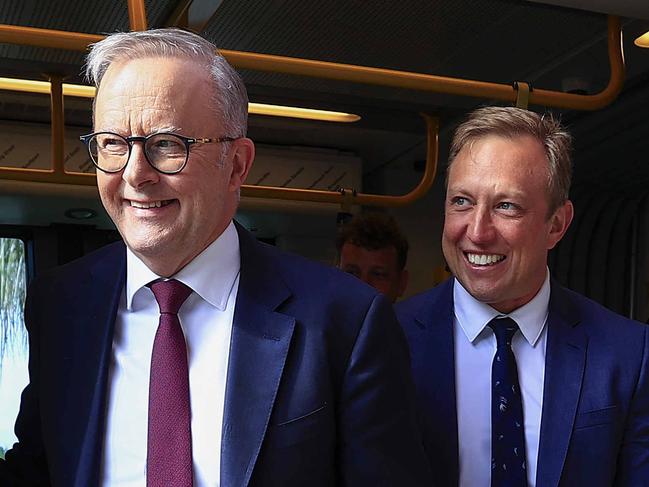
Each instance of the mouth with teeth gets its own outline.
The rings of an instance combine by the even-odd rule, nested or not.
[[[466,252],[465,255],[470,263],[474,265],[481,266],[491,266],[503,261],[506,257],[505,255],[497,254],[480,254],[470,253]]]
[[[173,200],[162,200],[147,202],[141,202],[130,200],[129,202],[131,207],[141,209],[145,209],[160,208],[169,205]]]

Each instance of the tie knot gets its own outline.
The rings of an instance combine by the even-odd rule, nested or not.
[[[509,346],[510,348],[513,336],[519,328],[516,322],[509,317],[493,318],[487,325],[492,329],[496,337],[497,343],[497,347],[500,348],[504,346]]]
[[[154,281],[146,285],[152,290],[159,307],[160,313],[166,313],[177,314],[182,305],[192,292],[192,289],[181,282],[174,279],[164,280]]]

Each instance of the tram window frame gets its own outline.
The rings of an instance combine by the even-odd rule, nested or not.
[[[20,240],[24,243],[25,255],[26,279],[26,286],[28,287],[32,280],[35,274],[34,259],[34,235],[31,229],[19,226],[11,225],[0,225],[0,238],[7,238]]]
[[[34,247],[33,249],[34,236],[32,231],[23,227],[12,226],[8,225],[0,225],[0,238],[5,239],[12,239],[21,241],[23,245],[25,269],[25,293],[34,275]],[[5,448],[10,448],[11,444],[2,444],[0,450],[0,457],[4,457]],[[23,390],[20,384],[20,390],[15,391],[18,395],[18,406],[20,403],[20,396]],[[2,418],[2,420],[9,420],[12,427],[16,418]],[[28,359],[29,353],[29,346],[27,345],[25,352]],[[4,357],[0,357],[0,366],[5,361]],[[22,313],[24,314],[24,302]],[[27,362],[25,359],[25,366],[27,366]],[[27,376],[27,383],[30,381]],[[19,413],[16,409],[15,414]],[[25,329],[25,334],[28,332]]]

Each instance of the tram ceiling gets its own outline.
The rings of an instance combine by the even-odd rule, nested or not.
[[[637,0],[529,0],[533,2],[541,3],[584,10],[628,17],[633,18],[649,20],[649,3]]]
[[[428,2],[409,0],[398,2],[268,0],[229,1],[225,0],[204,25],[203,34],[222,49],[291,57],[506,84],[519,80],[529,82],[538,88],[562,91],[562,78],[579,74],[568,68],[586,50],[598,53],[586,57],[591,62],[587,75],[591,94],[601,91],[609,80],[609,68],[606,58],[606,16],[565,9],[549,8],[514,0],[440,0]],[[296,98],[332,103],[332,96],[349,95],[344,102],[375,106],[387,104],[426,107],[448,106],[462,108],[471,105],[471,100],[442,95],[258,71],[243,71],[251,93],[264,97]],[[12,2],[0,2],[0,23],[91,34],[125,30],[130,27],[123,2],[110,2],[63,0],[44,2],[24,0],[17,9]],[[78,82],[83,60],[82,53],[25,46],[1,45],[0,52],[6,70],[14,71],[29,70],[32,75],[41,73],[44,66]],[[148,25],[152,27],[166,25],[180,6],[206,2],[168,1],[145,1]]]
[[[455,0],[383,2],[348,0],[317,2],[298,0],[250,0],[246,2],[224,0],[208,19],[201,32],[222,49],[319,60],[468,79],[479,79],[494,83],[509,83],[516,80],[531,82],[532,87],[597,93],[604,89],[610,77],[606,52],[606,15],[515,0]],[[366,162],[366,173],[391,160],[401,168],[425,157],[425,139],[418,111],[430,111],[442,116],[442,146],[449,127],[467,110],[488,100],[275,73],[243,70],[243,75],[253,101],[298,105],[360,113],[363,119],[355,128],[321,124],[282,122],[255,116],[251,121],[251,136],[266,143],[318,145],[331,146],[336,139],[339,147],[359,154]],[[129,29],[128,13],[123,2],[56,0],[48,2],[27,1],[0,1],[0,23],[94,34]],[[78,52],[3,44],[0,49],[4,75],[35,77],[44,72],[61,74],[71,82],[79,82],[83,55]],[[165,26],[187,1],[145,1],[148,27]],[[631,47],[625,45],[630,77],[639,77],[649,70],[649,60]],[[12,119],[13,96],[21,103],[28,103],[24,97],[3,93],[0,99],[0,117]],[[623,19],[624,30],[639,31],[647,25],[642,20]],[[78,112],[71,115],[75,121],[83,119],[84,105],[78,102]],[[390,156],[405,153],[404,158]]]

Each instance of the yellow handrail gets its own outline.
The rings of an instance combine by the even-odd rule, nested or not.
[[[296,201],[305,201],[344,204],[349,198],[356,204],[391,207],[404,206],[410,204],[427,193],[434,181],[438,163],[438,145],[439,123],[437,118],[427,114],[422,114],[426,122],[427,130],[427,153],[424,174],[418,185],[410,192],[404,195],[392,196],[358,193],[352,188],[339,191],[332,191],[286,188],[246,185],[242,186],[242,195],[248,197],[282,199]],[[45,182],[78,185],[96,185],[96,178],[94,174],[64,172],[62,163],[54,165],[53,169],[48,170],[25,168],[12,168],[0,167],[0,179],[8,179],[24,181]],[[55,152],[61,150],[52,147],[53,157]],[[52,131],[54,136],[56,123],[53,123]],[[63,156],[61,152],[61,161]]]
[[[369,67],[228,50],[221,50],[222,54],[237,68],[274,72],[369,84],[484,98],[515,102],[518,94],[516,89],[510,85]],[[242,192],[243,196],[335,203],[342,204],[352,199],[355,204],[386,206],[400,206],[409,204],[424,195],[432,185],[436,173],[438,154],[438,120],[426,114],[428,142],[425,173],[419,185],[410,193],[400,196],[373,195],[356,192],[352,189],[339,192],[243,185]],[[591,110],[599,109],[611,103],[622,89],[624,78],[624,64],[621,45],[621,30],[619,18],[608,16],[608,54],[611,74],[607,88],[593,95],[572,94],[540,89],[535,89],[529,93],[529,103],[561,108]],[[89,44],[100,41],[104,36],[18,26],[0,25],[0,42],[72,50],[85,51]],[[62,163],[62,148],[53,143],[53,170],[0,168],[0,178],[88,185],[95,184],[95,175],[65,172]],[[63,125],[63,103],[57,101],[61,90],[60,79],[52,83],[52,135],[63,140],[62,131],[54,126]],[[143,0],[129,0],[129,17],[132,30],[146,29],[146,18]],[[61,110],[60,117],[54,113]],[[55,82],[57,93],[55,97]]]
[[[147,30],[147,25],[146,10],[144,0],[128,0],[128,10],[130,27],[132,31],[142,31]]]
[[[436,173],[438,161],[438,145],[439,123],[438,118],[422,113],[427,125],[427,154],[424,174],[418,185],[410,192],[404,195],[396,196],[379,195],[354,192],[353,188],[343,190],[339,192],[286,188],[243,185],[242,195],[263,198],[275,198],[289,200],[344,204],[350,193],[354,204],[364,205],[397,207],[407,205],[424,196],[433,184]]]
[[[232,65],[240,69],[274,72],[401,88],[515,102],[517,97],[517,91],[512,85],[447,77],[370,67],[360,66],[237,51],[220,50]],[[573,94],[540,89],[534,89],[530,94],[530,103],[559,108],[587,110],[600,109],[611,103],[621,91],[624,80],[624,64],[621,45],[621,30],[619,17],[608,16],[608,51],[611,74],[608,85],[602,92],[592,95]]]
[[[64,116],[64,100],[62,86],[62,78],[58,76],[50,76],[51,92],[50,96],[51,102],[51,144],[52,166],[54,173],[64,173],[64,133],[65,129]]]
[[[239,51],[221,50],[220,51],[235,68],[273,72],[393,87],[515,102],[518,92],[512,85],[385,69]],[[621,30],[619,17],[608,16],[608,48],[609,64],[611,73],[608,85],[601,92],[591,95],[574,94],[536,88],[530,94],[530,103],[552,107],[569,109],[592,110],[603,108],[614,100],[622,89],[624,78],[624,64],[621,45]],[[83,51],[87,50],[88,44],[102,40],[102,36],[0,24],[0,42]]]

